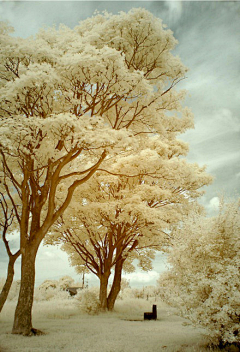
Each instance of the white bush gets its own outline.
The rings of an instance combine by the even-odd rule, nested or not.
[[[66,290],[66,288],[73,286],[74,286],[74,279],[73,279],[69,276],[66,275],[66,276],[60,278],[58,283],[60,288],[60,289],[65,290]]]
[[[47,301],[52,299],[56,294],[58,290],[58,281],[56,280],[45,280],[40,286],[35,289],[34,296],[35,301]]]
[[[209,335],[213,344],[220,345],[225,345],[231,343],[240,344],[240,237],[240,215],[239,202],[235,202],[227,205],[221,204],[220,208],[219,215],[213,218],[205,218],[197,214],[191,216],[178,231],[177,236],[173,242],[173,247],[169,254],[169,262],[172,267],[167,273],[161,275],[158,283],[160,295],[170,304],[179,308],[182,314],[190,318],[193,322],[202,326],[208,329]]]
[[[95,288],[91,288],[89,289],[84,289],[78,292],[75,297],[76,301],[77,299],[78,305],[82,311],[87,313],[90,314],[98,314],[100,310],[100,304],[98,294],[99,296],[99,289]]]
[[[57,281],[57,280],[45,280],[40,286],[35,289],[34,296],[34,300],[37,301],[46,301],[58,299],[66,299],[70,297],[69,292],[65,290],[68,287],[74,285],[74,281],[71,277],[67,276],[64,276]]]
[[[117,300],[131,299],[135,297],[134,294],[134,289],[130,288],[126,288],[123,290],[121,290],[117,298]]]

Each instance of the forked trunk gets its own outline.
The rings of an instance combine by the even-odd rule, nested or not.
[[[0,313],[6,301],[12,284],[14,275],[14,265],[16,260],[19,256],[20,255],[20,251],[19,250],[16,254],[9,257],[8,270],[7,277],[4,285],[0,295]]]
[[[100,291],[99,295],[100,305],[101,310],[105,311],[107,308],[107,297],[108,281],[110,274],[110,273],[108,274],[104,274],[99,277],[100,281]]]
[[[30,246],[26,246],[24,253],[22,253],[21,272],[21,282],[19,296],[17,306],[15,312],[14,322],[12,332],[14,334],[21,334],[27,336],[34,334],[36,334],[36,330],[32,326],[32,310],[34,290],[35,278],[35,260],[38,248],[31,248]]]
[[[111,290],[108,297],[107,302],[107,307],[109,311],[112,311],[114,308],[115,302],[120,291],[121,287],[122,270],[123,266],[123,260],[121,260],[117,262],[115,266],[114,278]]]

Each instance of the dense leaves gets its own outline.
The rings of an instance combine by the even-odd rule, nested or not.
[[[184,315],[190,318],[193,322],[206,328],[211,339],[214,344],[223,345],[229,343],[240,343],[240,308],[239,304],[240,300],[240,243],[239,239],[240,223],[240,216],[239,201],[227,204],[223,202],[220,206],[219,215],[212,218],[206,218],[202,215],[194,214],[185,221],[180,229],[176,230],[176,237],[173,242],[173,246],[169,253],[169,257],[170,268],[168,272],[160,277],[159,283],[163,297],[171,304],[177,306]]]

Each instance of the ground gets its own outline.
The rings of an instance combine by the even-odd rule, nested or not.
[[[204,330],[192,326],[189,321],[176,315],[176,311],[166,305],[161,301],[137,299],[119,300],[116,304],[116,310],[112,313],[101,313],[97,315],[89,315],[81,311],[75,299],[71,298],[64,300],[57,300],[38,302],[34,304],[33,319],[34,327],[40,329],[47,334],[43,336],[24,337],[11,334],[12,321],[16,302],[8,302],[4,308],[0,316],[0,352],[48,352],[56,351],[79,352],[157,352],[161,351],[172,352],[209,351],[209,349],[203,347],[206,342],[204,335]],[[157,304],[158,310],[158,317],[157,321],[143,321],[143,315],[144,311],[151,311],[152,304]]]

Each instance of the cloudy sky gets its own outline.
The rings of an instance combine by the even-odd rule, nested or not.
[[[228,197],[238,197],[240,192],[240,65],[240,2],[208,1],[79,1],[0,1],[0,20],[8,20],[15,29],[15,35],[21,37],[27,37],[34,34],[43,26],[50,26],[62,23],[72,28],[80,21],[93,15],[96,8],[100,11],[106,10],[115,14],[120,11],[127,11],[134,7],[140,7],[145,8],[161,19],[173,32],[179,43],[174,53],[180,56],[183,62],[189,69],[186,79],[179,84],[179,88],[187,89],[189,93],[186,104],[193,110],[195,117],[195,129],[184,134],[181,138],[190,143],[189,161],[207,165],[207,171],[215,177],[214,183],[206,188],[206,192],[201,201],[210,215],[215,213],[219,195],[224,193]],[[74,269],[69,267],[67,256],[60,249],[47,247],[39,249],[36,271],[36,284],[39,285],[44,279],[57,279],[64,275],[69,275],[79,281],[81,277],[75,274]],[[160,271],[164,270],[166,266],[164,256],[158,255],[154,263],[154,270],[149,273],[143,273],[138,270],[134,273],[127,276],[132,286],[143,286],[155,283]],[[6,277],[7,257],[1,242],[0,253],[0,277]],[[16,279],[20,279],[20,262],[16,263]],[[93,285],[98,281],[92,277],[88,277],[89,284]]]

